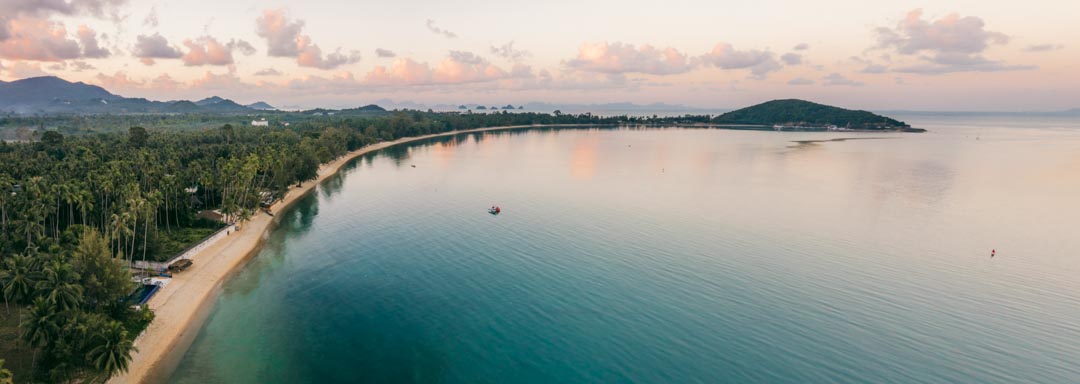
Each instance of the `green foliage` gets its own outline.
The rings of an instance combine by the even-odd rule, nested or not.
[[[130,146],[137,148],[141,148],[145,146],[147,142],[148,138],[148,134],[144,127],[136,126],[129,128],[128,142]]]
[[[841,127],[856,129],[894,129],[910,126],[905,123],[869,112],[844,109],[800,100],[790,99],[788,100],[775,100],[723,114],[713,119],[713,123],[726,124],[747,124],[760,125],[793,124],[816,126],[834,125]]]
[[[14,380],[13,375],[11,371],[3,368],[5,360],[0,359],[0,384],[13,384]]]
[[[74,252],[73,263],[75,272],[80,278],[79,283],[83,289],[85,305],[91,308],[98,308],[118,302],[135,288],[130,278],[130,273],[112,256],[107,241],[99,232],[92,230],[85,231]]]
[[[27,255],[20,254],[16,254],[3,259],[2,264],[3,268],[0,271],[0,285],[2,285],[2,291],[5,302],[5,306],[12,302],[18,304],[27,302],[30,298],[36,286],[39,273],[34,269],[36,260]]]
[[[113,375],[127,371],[131,353],[136,350],[126,329],[118,321],[109,321],[92,333],[93,346],[86,354],[86,358],[90,361],[96,375],[100,377],[103,382]]]

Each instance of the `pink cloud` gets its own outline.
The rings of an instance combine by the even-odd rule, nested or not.
[[[244,54],[250,54],[254,53],[254,48],[248,43],[241,40],[233,40],[226,44],[222,44],[215,38],[208,36],[204,36],[194,40],[186,40],[182,43],[188,48],[188,52],[181,57],[185,65],[190,66],[215,65],[218,66],[230,65],[234,63],[233,51],[237,50]]]
[[[126,72],[118,71],[112,75],[108,75],[101,73],[95,76],[96,82],[97,84],[114,93],[124,93],[139,89],[144,87],[146,83],[143,81],[133,79],[128,76]]]
[[[9,20],[7,24],[10,35],[7,39],[0,40],[0,57],[13,60],[56,61],[79,58],[82,56],[82,49],[77,41],[70,39],[66,29],[62,24],[45,19],[31,18]]]
[[[16,62],[6,69],[7,77],[11,79],[20,79],[32,77],[47,76],[51,74],[47,72],[38,63]]]
[[[408,58],[398,58],[388,67],[380,65],[375,67],[365,75],[365,81],[374,84],[428,84],[431,82],[432,72],[429,66],[425,63],[420,63]]]
[[[376,85],[400,84],[405,85],[457,84],[486,82],[509,78],[513,76],[531,76],[531,68],[523,65],[514,66],[513,72],[509,72],[470,52],[456,51],[451,51],[449,55],[434,67],[406,58],[398,58],[389,67],[383,66],[377,66],[365,75],[365,82]]]
[[[639,73],[661,75],[683,73],[692,69],[693,64],[686,55],[673,48],[658,49],[650,45],[643,45],[639,48],[631,44],[599,42],[582,44],[579,48],[577,57],[567,62],[567,66],[575,69],[612,74],[621,73]]]

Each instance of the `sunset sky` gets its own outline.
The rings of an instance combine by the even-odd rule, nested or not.
[[[685,0],[653,1],[420,1],[364,2],[342,1],[248,1],[0,0],[0,79],[8,81],[32,76],[53,75],[103,86],[117,94],[161,100],[196,99],[218,94],[245,103],[263,100],[280,107],[349,107],[387,99],[431,104],[548,102],[553,103],[661,102],[707,108],[731,108],[776,98],[801,98],[853,108],[941,110],[1057,110],[1080,107],[1080,29],[1076,23],[1080,1],[945,1],[927,2],[822,0],[733,2]]]

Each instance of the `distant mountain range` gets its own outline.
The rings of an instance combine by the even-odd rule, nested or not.
[[[80,82],[70,82],[57,77],[48,76],[30,78],[9,82],[0,81],[0,112],[11,112],[19,114],[38,114],[43,113],[64,114],[185,113],[243,114],[276,109],[263,101],[245,106],[228,99],[215,96],[194,102],[185,100],[173,101],[153,101],[141,98],[128,98],[113,94],[101,87]]]
[[[171,101],[154,101],[141,98],[128,98],[114,94],[99,86],[78,82],[70,82],[54,76],[28,78],[10,82],[0,81],[0,113],[33,114],[107,114],[178,113],[244,114],[279,110],[263,101],[242,105],[231,100],[215,96],[196,101],[181,100]],[[517,106],[518,110],[529,112],[551,112],[559,109],[565,113],[638,114],[665,113],[718,114],[729,110],[724,108],[708,109],[661,103],[645,104],[622,103],[584,104],[558,104],[534,102]],[[752,116],[745,111],[725,117],[725,121],[753,121],[757,124],[780,124],[800,121],[791,116],[773,113],[783,111],[774,107],[799,100],[776,100],[754,107],[760,111],[762,107],[770,110],[766,115],[776,119],[761,120],[762,115]],[[468,109],[479,109],[480,104],[447,104],[427,105],[410,102],[399,102],[383,99],[378,104],[400,109],[459,111],[463,105]],[[856,125],[869,121],[877,121],[890,126],[900,122],[893,120],[864,120],[870,112],[860,111],[819,111],[813,115],[839,117],[838,121],[849,122]],[[376,112],[383,109],[374,105],[359,108],[317,109],[309,111],[336,111]],[[1028,112],[1039,114],[1080,114],[1080,108],[1074,108],[1066,111],[1052,112]],[[794,107],[812,109],[822,105],[803,101]],[[488,109],[507,110],[514,106],[508,105]],[[300,110],[300,107],[286,107],[287,110]],[[1022,113],[1018,112],[981,112],[986,113]]]

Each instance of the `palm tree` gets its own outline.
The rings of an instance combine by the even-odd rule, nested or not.
[[[22,339],[29,344],[32,348],[45,346],[52,342],[59,334],[60,329],[59,322],[55,305],[50,303],[42,297],[37,297],[29,308],[24,314],[24,318],[20,324],[20,329],[22,332]],[[36,363],[36,359],[37,351],[35,350],[32,360],[32,370]]]
[[[117,253],[121,253],[121,239],[123,239],[125,235],[129,235],[134,233],[127,227],[127,224],[130,220],[130,215],[126,211],[119,214],[112,214],[110,219],[111,227],[109,233],[109,237],[116,240],[116,246],[115,250]]]
[[[111,321],[97,331],[92,340],[94,347],[88,352],[86,357],[91,363],[93,367],[101,377],[103,382],[117,373],[126,372],[131,359],[131,353],[138,350],[119,321]]]
[[[15,183],[14,179],[9,175],[5,173],[0,173],[0,231],[7,232],[7,204],[10,199],[12,188]]]
[[[87,225],[87,214],[88,210],[93,208],[95,204],[93,193],[86,189],[80,189],[78,194],[76,196],[74,202],[81,214],[81,224]]]
[[[36,287],[49,302],[63,310],[67,310],[77,308],[82,299],[83,290],[82,286],[78,284],[79,276],[75,273],[70,264],[65,263],[58,260],[54,260],[43,268],[43,279],[37,283]]]
[[[133,260],[137,230],[137,226],[139,221],[139,216],[145,208],[147,201],[139,196],[139,193],[136,188],[134,193],[136,196],[127,200],[128,208],[131,212],[130,216],[134,218],[131,231],[132,234],[129,259]]]
[[[5,302],[6,308],[9,301],[20,302],[29,298],[33,291],[36,281],[36,275],[33,270],[33,261],[29,256],[16,254],[4,260],[3,267],[3,277],[0,281]]]

